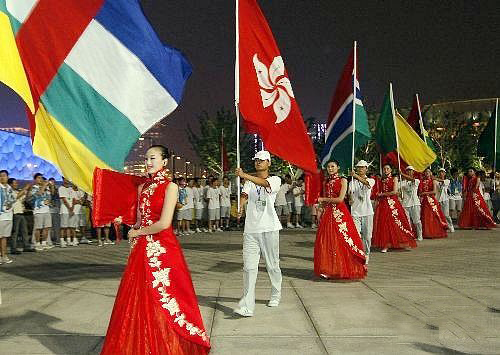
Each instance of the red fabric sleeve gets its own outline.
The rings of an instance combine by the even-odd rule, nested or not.
[[[320,172],[316,174],[312,174],[306,171],[305,176],[305,203],[307,206],[314,205],[317,201],[320,196],[322,188],[323,182],[323,174]]]
[[[93,206],[92,221],[95,226],[101,226],[113,222],[115,218],[121,216],[124,224],[135,225],[137,217],[138,186],[145,182],[147,178],[125,174],[106,169],[95,168],[94,172],[93,181]]]

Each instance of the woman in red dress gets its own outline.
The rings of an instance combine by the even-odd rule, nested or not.
[[[375,211],[373,233],[372,246],[380,248],[382,252],[387,252],[388,248],[399,249],[411,247],[412,248],[416,247],[415,236],[413,232],[404,209],[398,197],[398,178],[392,176],[392,167],[387,164],[383,166],[383,172],[384,176],[380,182],[377,195],[377,206]]]
[[[353,220],[344,201],[347,189],[347,180],[338,175],[339,163],[335,161],[332,161],[327,164],[327,170],[328,176],[323,186],[323,191],[317,201],[324,207],[317,232],[314,251],[314,271],[317,276],[329,279],[361,279],[366,276],[365,255],[362,242]]]
[[[418,188],[418,192],[421,200],[421,212],[422,232],[423,238],[429,239],[446,238],[447,236],[447,231],[448,227],[446,219],[439,203],[436,197],[437,189],[438,191],[437,182],[432,177],[432,173],[429,167],[424,172],[424,174]]]
[[[128,236],[132,247],[116,298],[104,344],[101,354],[115,355],[120,354],[207,354],[210,350],[210,343],[205,331],[189,271],[180,246],[172,229],[172,219],[177,200],[178,186],[168,180],[167,173],[164,169],[167,163],[168,151],[164,146],[152,146],[146,153],[146,164],[150,178],[139,189],[138,228],[130,230]]]
[[[468,171],[467,176],[464,176],[463,181],[462,193],[464,202],[463,208],[459,218],[459,227],[465,229],[488,229],[496,227],[496,225],[485,201],[479,190],[480,181],[478,177],[477,177],[473,168],[469,168]]]

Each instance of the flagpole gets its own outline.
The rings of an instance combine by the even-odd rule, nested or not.
[[[355,149],[355,144],[356,122],[355,118],[356,98],[356,89],[357,67],[357,43],[358,42],[354,41],[354,47],[353,52],[354,56],[353,71],[353,90],[352,113],[353,128],[352,137],[352,148],[351,171],[354,171]]]
[[[419,117],[419,123],[421,132],[423,136],[424,142],[427,144],[426,136],[424,127],[423,122],[423,118],[422,118],[420,105],[418,93],[416,95],[417,106]]]
[[[220,151],[221,165],[221,175],[223,178],[224,174],[224,128],[222,128],[221,133]]]
[[[393,91],[392,87],[392,83],[390,83],[390,94],[391,108],[393,117],[393,121],[395,130],[396,142],[397,149],[398,167],[398,168],[399,179],[401,183],[401,165],[400,160],[399,143],[398,132],[394,104]]]
[[[498,110],[499,100],[497,97],[496,101],[495,112],[495,129],[494,148],[494,158],[493,163],[494,183],[494,189],[493,193],[496,193],[496,168],[497,142],[498,122]]]
[[[240,125],[239,102],[239,0],[235,0],[235,101],[236,123],[236,146],[237,168],[240,168]],[[238,213],[240,210],[240,187],[241,183],[239,175],[237,178],[237,203]]]

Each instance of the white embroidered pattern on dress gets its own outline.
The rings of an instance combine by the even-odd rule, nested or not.
[[[489,222],[494,224],[495,222],[491,219],[481,206],[480,201],[480,199],[477,193],[476,192],[472,192],[473,199],[474,203],[479,211]]]
[[[152,287],[158,291],[162,305],[174,319],[174,323],[178,323],[179,327],[184,327],[188,330],[190,335],[199,335],[205,342],[209,339],[204,331],[186,320],[186,315],[182,312],[176,299],[167,292],[171,282],[169,275],[171,268],[162,268],[162,264],[159,257],[167,252],[166,248],[161,245],[160,241],[155,241],[152,235],[146,235],[146,255],[149,260],[149,264],[153,276]],[[142,217],[142,224],[149,226],[152,225],[150,203],[149,199],[154,193],[158,185],[165,183],[167,178],[165,173],[161,170],[153,179],[154,182],[141,192],[141,202],[140,209]]]

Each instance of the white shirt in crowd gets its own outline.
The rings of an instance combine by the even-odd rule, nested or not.
[[[48,185],[40,196],[39,192],[41,188],[39,185],[33,185],[31,189],[31,194],[33,202],[33,214],[41,214],[50,213],[50,204],[51,196],[50,191]]]
[[[58,191],[59,197],[61,201],[60,206],[60,214],[69,214],[69,211],[62,199],[64,197],[67,201],[70,207],[72,205],[72,201],[70,198],[70,193],[73,189],[71,187],[59,186]]]
[[[399,182],[402,193],[402,203],[403,207],[407,207],[420,206],[420,199],[418,195],[418,188],[420,183],[420,179],[414,179],[413,181],[404,179]]]
[[[297,193],[304,192],[304,186],[300,186],[299,188],[298,186],[294,188],[293,187],[294,205],[298,207],[305,205],[304,204],[304,194],[296,195]]]
[[[375,180],[371,178],[366,178],[366,179],[370,186],[367,186],[355,179],[349,182],[349,192],[351,199],[351,213],[352,217],[360,217],[369,216],[374,214],[373,207],[370,199],[371,195],[371,190],[375,184]]]
[[[219,189],[221,195],[220,200],[220,206],[223,207],[229,207],[231,206],[230,195],[230,186],[226,187],[222,186],[220,186]]]
[[[448,192],[450,184],[450,180],[445,178],[443,182],[438,182],[438,194],[439,198],[438,201],[441,202],[447,201],[449,200],[449,196]]]
[[[13,209],[12,205],[8,210],[7,207],[7,202],[13,202],[14,197],[13,193],[13,189],[8,184],[4,185],[0,184],[0,194],[3,196],[0,196],[0,221],[9,221],[13,219]]]
[[[287,203],[293,204],[294,199],[292,189],[293,191],[292,185],[290,184],[286,183],[282,185],[287,185],[288,187],[287,194],[286,192],[285,196]]]
[[[281,185],[279,190],[276,196],[275,206],[280,206],[287,205],[287,202],[286,195],[290,189],[290,185],[285,183]]]
[[[17,200],[14,203],[12,208],[14,214],[20,214],[24,213],[24,203],[26,195],[23,195],[21,198],[17,199],[18,193],[19,195],[19,191],[13,190],[13,194],[14,196]]]
[[[194,187],[192,188],[193,192],[194,203],[195,209],[203,209],[204,205],[203,204],[203,189],[200,187]]]
[[[83,198],[84,197],[84,193],[82,192],[84,191],[71,189],[70,194],[69,193],[70,197],[69,201],[71,205],[73,203],[73,199],[77,199],[79,200]],[[79,202],[73,205],[73,210],[74,214],[81,214],[83,213],[81,204]]]
[[[246,213],[244,233],[261,233],[281,230],[282,228],[281,224],[274,207],[275,200],[281,184],[281,179],[277,176],[271,176],[266,179],[269,183],[270,187],[266,189],[264,187],[255,185],[252,181],[245,181],[242,192],[246,194],[248,197],[246,208]]]
[[[206,185],[201,188],[202,190],[202,198],[203,208],[207,208],[208,203],[206,199],[208,198],[208,192],[210,188],[210,186],[208,185]]]
[[[217,188],[213,188],[209,187],[207,191],[207,197],[209,200],[208,205],[208,209],[216,209],[220,208],[220,190]]]
[[[186,196],[185,205],[180,209],[182,210],[193,209],[195,205],[194,204],[194,193],[193,188],[186,186],[185,189]]]

